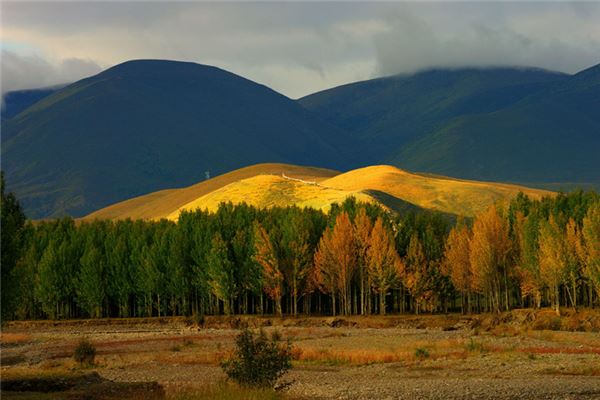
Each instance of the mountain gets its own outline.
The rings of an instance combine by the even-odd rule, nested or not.
[[[193,63],[155,60],[138,60],[124,63],[65,87],[49,95],[3,123],[2,164],[10,190],[14,191],[32,218],[53,217],[66,214],[80,216],[119,201],[169,187],[181,187],[200,181],[207,171],[215,175],[260,162],[287,162],[341,168],[348,166],[334,144],[343,138],[343,132],[323,121],[290,99],[266,87],[218,68]]]
[[[88,215],[83,219],[159,219],[163,218],[177,219],[182,210],[206,209],[215,211],[221,202],[245,203],[261,208],[293,205],[328,210],[332,203],[340,203],[351,196],[361,201],[380,204],[385,208],[398,211],[424,209],[439,211],[448,214],[472,216],[484,210],[492,204],[507,200],[521,192],[539,200],[542,196],[553,196],[553,192],[509,184],[461,180],[447,177],[416,174],[390,166],[380,165],[361,168],[343,173],[323,169],[280,164],[260,164],[233,171],[186,188],[161,191],[116,204]]]
[[[3,120],[12,118],[38,101],[52,94],[64,86],[64,85],[50,87],[46,88],[12,91],[4,94],[2,100],[1,119]]]
[[[480,180],[505,181],[558,186],[562,183],[600,186],[600,103],[599,65],[574,75],[569,75],[537,69],[509,68],[430,70],[410,75],[402,75],[349,84],[307,96],[299,100],[302,105],[347,132],[356,145],[355,160],[362,165],[385,162],[406,169]]]

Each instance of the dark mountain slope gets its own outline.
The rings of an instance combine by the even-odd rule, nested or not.
[[[36,102],[50,95],[66,85],[61,85],[45,88],[13,91],[5,93],[2,99],[1,117],[3,120],[11,118],[15,116]]]
[[[385,162],[404,168],[472,179],[544,184],[561,183],[600,187],[600,65],[571,76],[537,69],[509,68],[441,70],[424,71],[410,76],[397,76],[350,84],[311,95],[298,100],[308,109],[341,128],[348,130],[360,149],[369,148],[368,152],[357,153],[357,159],[362,163]]]
[[[597,66],[556,83],[550,85],[506,107],[493,112],[471,115],[463,115],[452,119],[443,126],[404,146],[392,160],[396,164],[423,171],[440,172],[472,179],[489,179],[506,181],[548,183],[564,182],[585,186],[600,186],[600,86],[600,68]]]
[[[333,144],[343,136],[338,129],[323,122],[293,101],[266,87],[217,68],[191,63],[165,61],[141,60],[123,63],[94,76],[75,83],[41,100],[8,121],[3,121],[3,132],[10,138],[2,145],[2,167],[6,172],[7,182],[24,204],[29,216],[36,218],[66,214],[80,216],[112,203],[160,189],[189,185],[203,179],[206,170],[215,175],[258,162],[285,162],[337,168],[347,167]]]
[[[536,69],[510,68],[498,68],[486,69],[466,68],[453,70],[430,70],[410,75],[401,75],[355,83],[331,89],[302,98],[298,101],[309,110],[314,111],[330,122],[346,130],[360,143],[369,143],[369,151],[360,153],[363,157],[362,162],[367,164],[394,160],[404,145],[446,125],[448,121],[458,116],[493,112],[510,105],[529,95],[544,90],[545,86],[567,79],[567,75]]]

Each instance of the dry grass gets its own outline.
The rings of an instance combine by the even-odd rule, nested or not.
[[[260,175],[241,180],[230,184],[196,199],[188,203],[171,213],[167,218],[176,220],[182,210],[208,209],[215,212],[221,203],[229,201],[236,203],[244,202],[258,208],[281,207],[294,205],[300,207],[309,207],[326,211],[330,208],[332,203],[342,203],[346,198],[353,196],[358,200],[364,202],[376,202],[372,197],[360,191],[351,191],[335,189],[291,180],[275,175]]]
[[[173,212],[188,203],[196,199],[232,183],[248,178],[263,174],[271,174],[280,175],[284,173],[288,176],[301,179],[319,181],[334,176],[340,172],[321,168],[308,167],[285,164],[268,163],[266,164],[258,164],[242,168],[184,188],[163,190],[124,201],[99,210],[83,218],[84,220],[97,219],[156,219],[165,218]]]
[[[223,201],[242,202],[262,207],[295,205],[327,210],[332,202],[341,202],[350,195],[362,201],[371,202],[377,201],[367,191],[377,191],[424,208],[468,216],[472,216],[484,210],[491,204],[511,198],[521,191],[533,198],[554,194],[552,192],[508,184],[464,180],[411,173],[391,166],[374,166],[358,169],[341,174],[331,170],[282,164],[259,164],[233,171],[186,188],[163,190],[115,204],[88,215],[83,219],[156,219],[165,218],[176,219],[181,209],[192,210],[199,208],[213,210]],[[283,172],[289,177],[319,183],[319,186],[281,178]]]
[[[275,400],[292,399],[288,396],[286,396],[271,389],[262,389],[243,387],[231,383],[223,382],[216,383],[218,384],[205,386],[191,390],[185,390],[168,394],[167,400],[211,400],[215,399],[224,400]]]
[[[321,183],[332,188],[356,191],[371,189],[380,191],[422,207],[460,215],[472,216],[483,211],[492,204],[513,197],[521,191],[533,198],[539,198],[544,195],[552,195],[552,192],[508,184],[465,180],[443,177],[429,176],[412,173],[390,166],[381,165],[357,169],[334,177]]]
[[[31,335],[23,333],[12,333],[2,332],[0,335],[0,343],[4,345],[9,345],[22,344],[27,343],[32,341]]]

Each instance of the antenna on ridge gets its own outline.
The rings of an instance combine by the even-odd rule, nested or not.
[[[210,179],[210,171],[206,170],[208,171],[205,171],[205,178],[206,180]]]

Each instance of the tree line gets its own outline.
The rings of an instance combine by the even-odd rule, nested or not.
[[[351,198],[327,212],[295,207],[260,209],[245,205],[222,204],[216,212],[198,211],[182,213],[178,221],[106,220],[83,222],[67,218],[37,222],[25,222],[17,202],[7,202],[3,191],[2,216],[2,260],[3,318],[31,319],[35,318],[122,317],[221,314],[301,314],[338,315],[411,312],[496,311],[518,307],[596,306],[600,298],[600,197],[595,192],[575,192],[537,201],[520,194],[505,207],[495,206],[473,219],[454,219],[436,212],[391,213],[375,205],[358,203]],[[12,229],[9,242],[5,249],[5,229]],[[16,217],[4,217],[10,207]],[[11,298],[5,300],[5,287]]]

